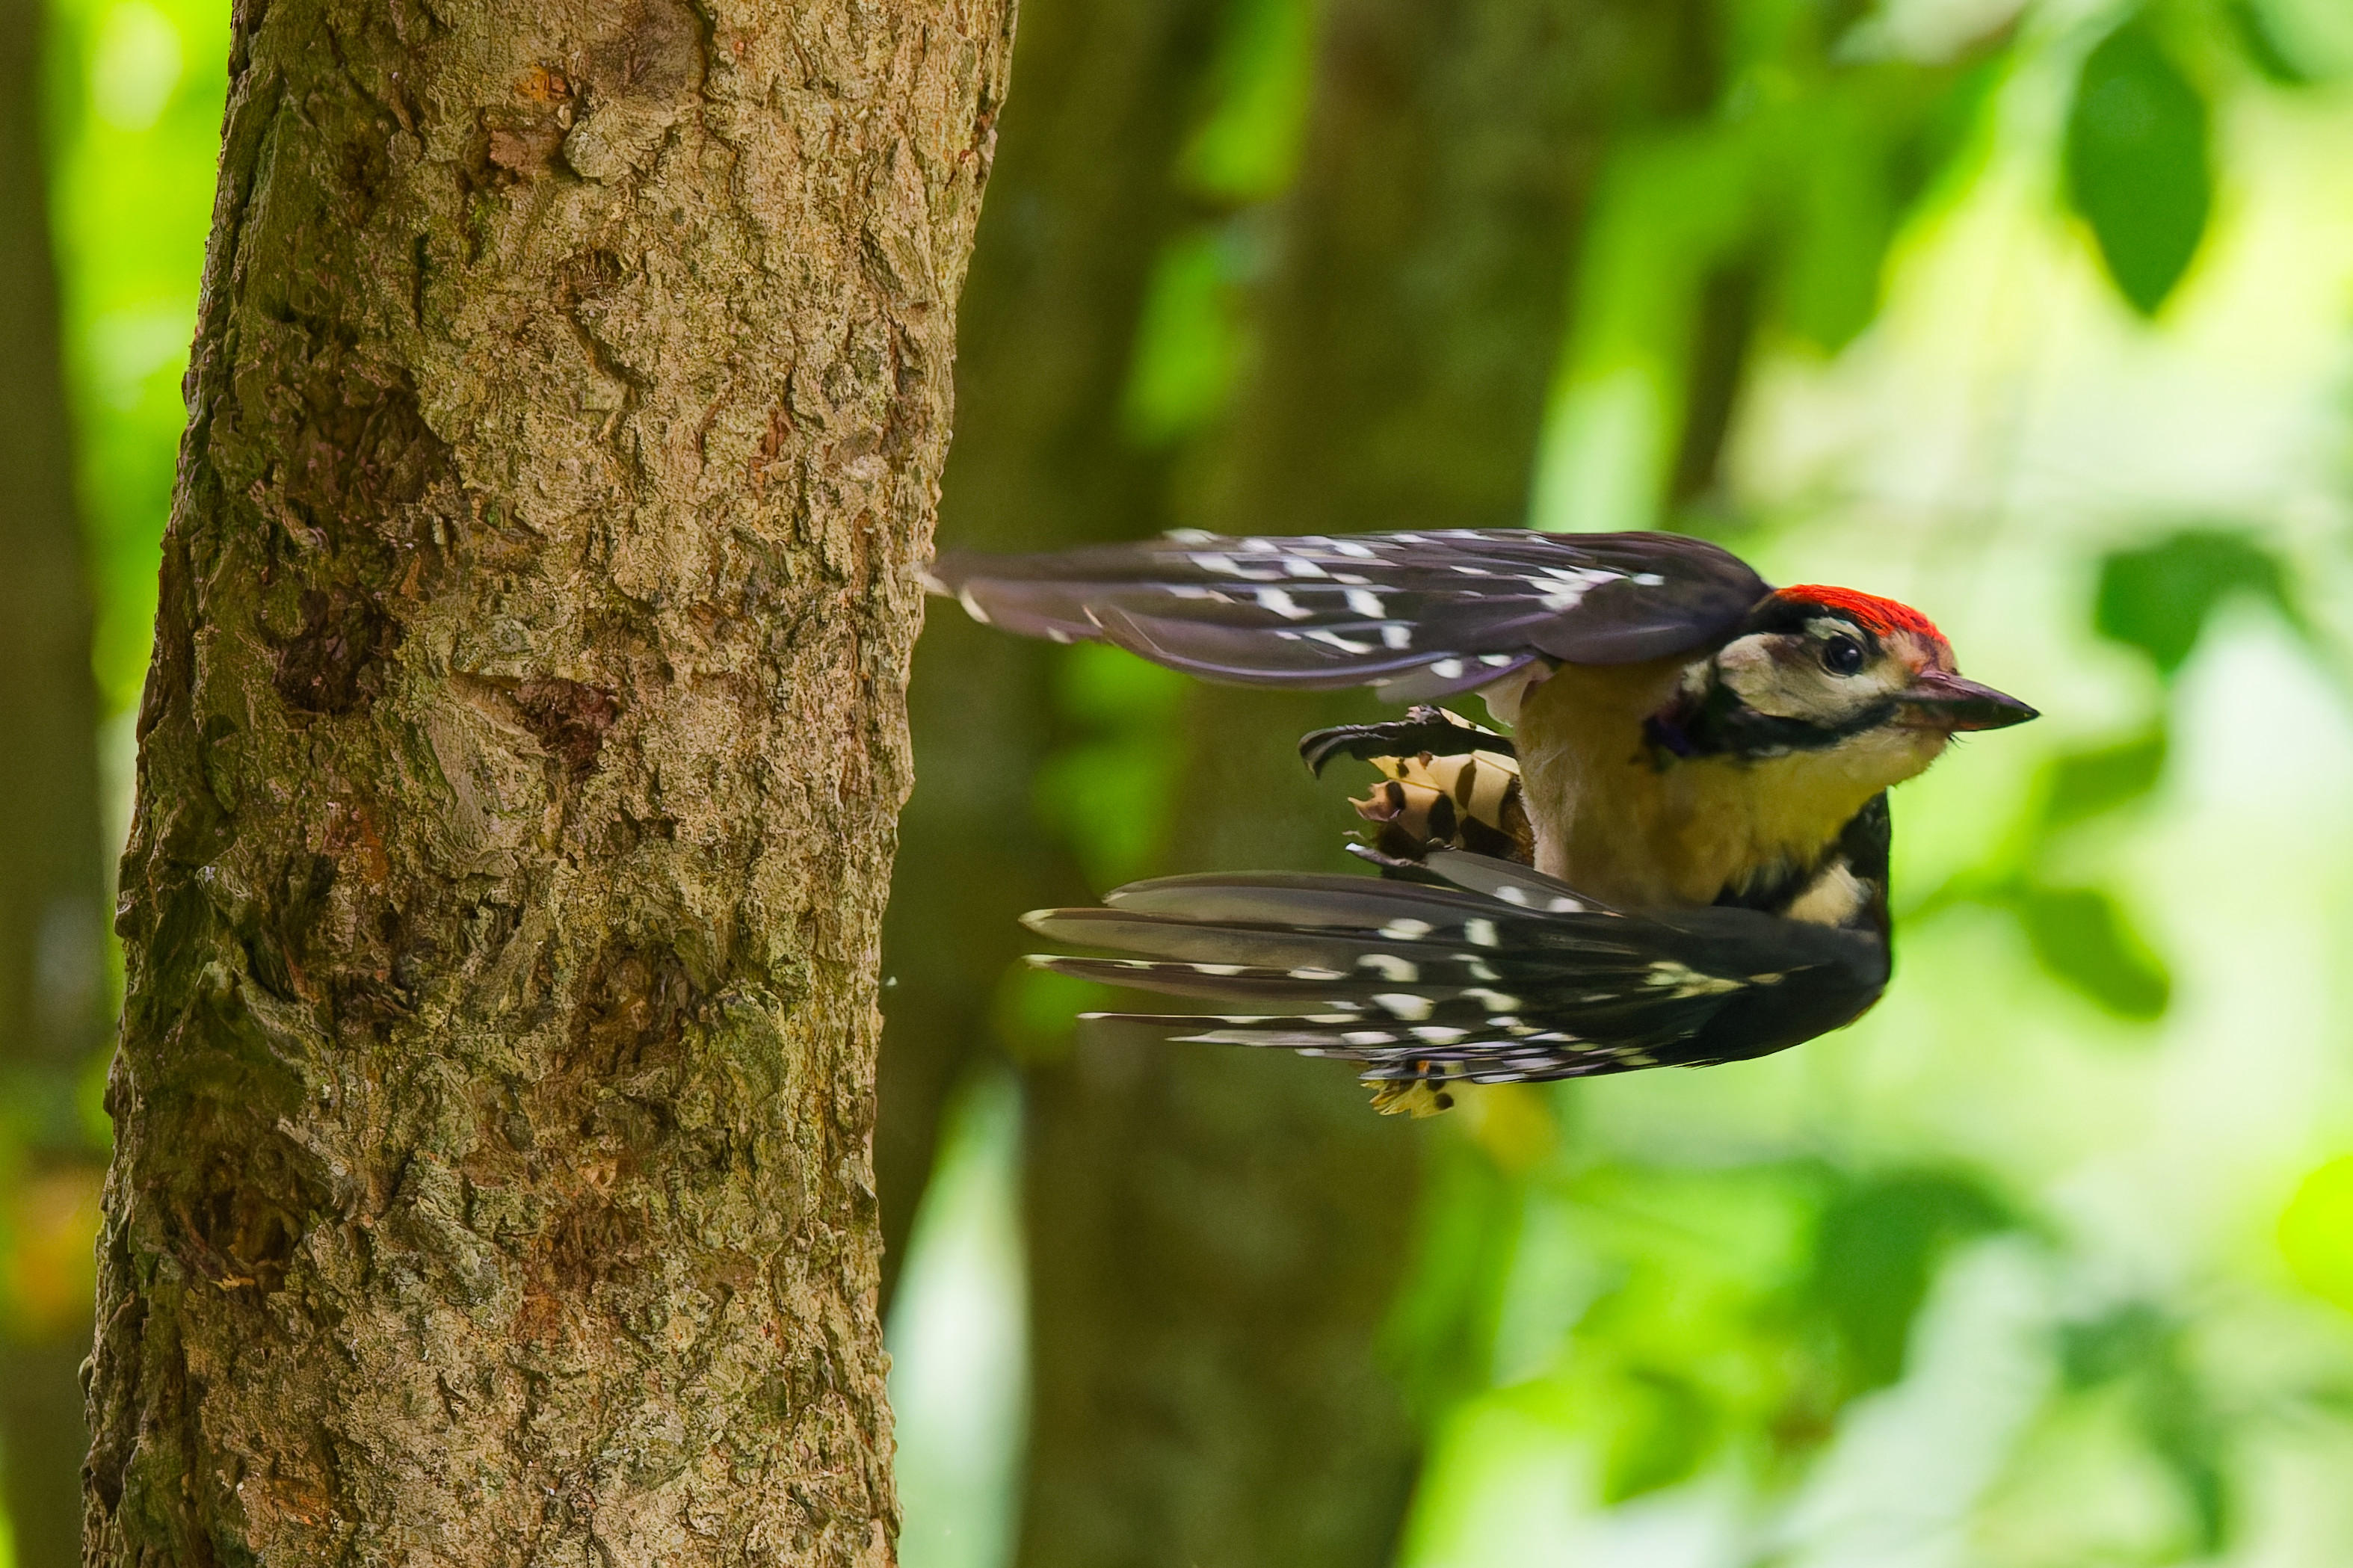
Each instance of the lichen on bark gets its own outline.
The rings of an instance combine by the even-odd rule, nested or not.
[[[875,1289],[879,1238],[871,1171],[877,934],[909,764],[902,692],[948,421],[955,301],[988,165],[1012,24],[1008,0],[515,4],[513,0],[248,0],[236,16],[224,153],[141,738],[139,793],[119,912],[130,986],[109,1101],[119,1131],[103,1229],[87,1499],[93,1563],[887,1563],[894,1517]]]

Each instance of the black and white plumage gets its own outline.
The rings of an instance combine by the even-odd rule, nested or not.
[[[1367,1083],[1402,1086],[1547,1080],[1671,1065],[1704,1065],[1765,1055],[1852,1020],[1876,999],[1888,973],[1883,931],[1803,924],[1751,910],[1713,909],[1645,917],[1609,909],[1526,866],[1442,849],[1426,860],[1437,883],[1302,874],[1178,877],[1134,884],[1108,895],[1105,909],[1036,911],[1025,923],[1055,941],[1145,957],[1038,957],[1032,963],[1077,977],[1260,1010],[1244,1016],[1091,1015],[1100,1022],[1144,1024],[1184,1040],[1281,1048],[1356,1062]]]
[[[1491,685],[1542,659],[1589,665],[1633,663],[1695,647],[1736,625],[1767,590],[1757,574],[1730,552],[1699,540],[1652,532],[1561,536],[1520,530],[1457,530],[1332,537],[1235,538],[1189,533],[1048,555],[998,557],[948,552],[933,563],[926,586],[957,599],[974,617],[1018,634],[1063,641],[1104,640],[1166,666],[1216,680],[1314,689],[1369,685],[1399,700],[1420,700]]]
[[[1720,547],[1673,535],[1450,531],[1329,538],[1229,539],[1194,534],[1044,557],[943,556],[926,582],[980,618],[1025,635],[1105,640],[1167,666],[1224,681],[1311,689],[1368,685],[1396,699],[1478,690],[1509,737],[1427,707],[1398,721],[1316,732],[1300,744],[1315,772],[1343,755],[1372,763],[1385,780],[1356,809],[1380,831],[1356,851],[1384,867],[1385,879],[1275,875],[1183,877],[1119,889],[1103,910],[1041,911],[1029,921],[1043,935],[1120,955],[1036,959],[1052,970],[1238,1009],[1233,1015],[1098,1015],[1185,1039],[1285,1048],[1356,1061],[1383,1110],[1442,1110],[1446,1083],[1546,1079],[1759,1057],[1850,1022],[1876,1001],[1888,975],[1886,789],[1929,766],[1957,731],[2000,728],[2036,716],[2024,703],[1959,676],[1945,637],[1915,609],[1852,590],[1811,584],[1775,590]],[[1513,860],[1462,851],[1500,845]]]

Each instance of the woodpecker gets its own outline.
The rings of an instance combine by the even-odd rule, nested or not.
[[[923,581],[984,623],[1061,642],[1100,640],[1210,680],[1298,689],[1364,686],[1414,705],[1402,721],[1316,731],[1300,743],[1314,771],[1344,755],[1372,763],[1382,778],[1356,808],[1373,830],[1355,849],[1384,876],[1213,873],[1143,881],[1110,892],[1103,908],[1036,911],[1025,923],[1050,940],[1120,955],[1033,959],[1060,973],[1251,1011],[1088,1016],[1190,1040],[1282,1048],[1352,1061],[1382,1110],[1430,1114],[1450,1105],[1449,1084],[1544,1080],[1758,1058],[1849,1024],[1877,1002],[1889,975],[1887,789],[1926,770],[1960,732],[2004,728],[2038,716],[2020,700],[1959,676],[1949,643],[1924,614],[1887,598],[1818,584],[1774,589],[1727,550],[1683,535],[1456,530],[1324,537],[1240,538],[1184,531],[1137,543],[1029,557],[943,553]],[[1479,695],[1504,734],[1434,704],[1468,692]]]

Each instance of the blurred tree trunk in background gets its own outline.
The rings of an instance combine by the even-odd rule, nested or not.
[[[104,889],[96,763],[96,691],[91,670],[90,604],[73,481],[40,130],[39,60],[43,7],[35,0],[6,0],[0,6],[0,1236],[14,1255],[0,1314],[0,1466],[19,1568],[62,1568],[79,1562],[80,1468],[86,1444],[79,1368],[89,1349],[86,1202],[95,1193],[98,1161],[77,1112],[75,1086],[104,1035]]]
[[[1018,50],[1019,87],[1001,123],[997,159],[960,312],[956,437],[941,488],[941,544],[1007,552],[1045,550],[1155,532],[1166,508],[1165,464],[1122,441],[1118,416],[1138,311],[1158,243],[1184,213],[1172,168],[1214,28],[1216,0],[1025,0]],[[918,783],[906,812],[885,935],[886,1014],[876,1155],[884,1225],[885,1307],[931,1168],[945,1097],[991,1039],[990,1001],[1025,942],[1014,918],[1027,909],[1089,897],[1064,847],[1035,820],[1032,783],[1055,734],[1051,647],[1008,637],[946,609],[929,616],[910,687]]]
[[[119,1133],[101,1242],[88,1495],[90,1563],[737,1563],[887,1566],[894,1512],[876,1291],[880,1231],[871,1173],[878,952],[895,819],[910,778],[903,692],[950,405],[955,305],[990,155],[1013,19],[1003,0],[668,0],[513,5],[281,0],[237,11],[221,170],[141,736],[139,794],[121,900],[129,994],[109,1100]]]
[[[1390,1561],[1413,1473],[1417,1435],[1376,1351],[1415,1218],[1417,1131],[1370,1113],[1364,1091],[1335,1068],[1241,1052],[1107,1042],[1032,1074],[1029,1194],[1036,1394],[1022,1568],[1217,1563],[1222,1568],[1375,1568]],[[1611,127],[1685,90],[1696,32],[1683,7],[1622,0],[1329,0],[1303,170],[1274,216],[1272,268],[1249,307],[1252,355],[1229,415],[1177,509],[1183,521],[1221,531],[1279,533],[1519,523],[1584,214]],[[1315,789],[1293,751],[1301,731],[1367,709],[1363,697],[1300,698],[1205,688],[1194,699],[1169,865],[1176,869],[1336,866],[1347,816],[1337,789]]]

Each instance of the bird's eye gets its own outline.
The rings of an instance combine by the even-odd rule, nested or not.
[[[1864,662],[1864,650],[1854,638],[1841,635],[1830,637],[1823,647],[1821,658],[1824,667],[1832,673],[1842,676],[1852,675],[1861,669]]]

